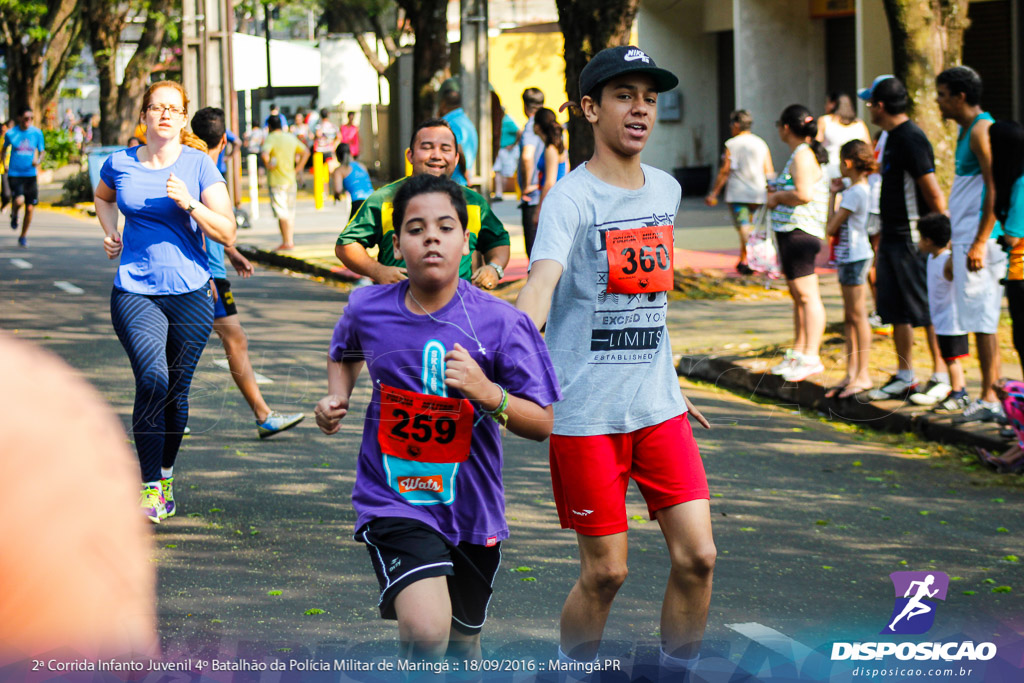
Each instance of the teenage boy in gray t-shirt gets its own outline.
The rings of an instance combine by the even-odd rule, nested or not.
[[[661,619],[661,669],[669,675],[693,668],[697,660],[709,603],[716,552],[712,537],[706,476],[686,415],[687,411],[706,428],[709,423],[681,396],[666,325],[667,291],[673,288],[673,224],[680,198],[680,186],[666,173],[640,163],[640,156],[655,121],[657,94],[675,87],[679,80],[636,47],[608,48],[594,57],[580,74],[581,109],[594,130],[595,152],[591,160],[558,182],[544,201],[531,259],[529,278],[516,303],[539,327],[547,323],[546,340],[565,398],[556,404],[550,455],[554,493],[562,526],[576,530],[581,560],[581,575],[562,608],[559,657],[570,673],[595,659],[612,602],[627,573],[627,527],[624,497],[630,476],[637,481],[652,517],[662,526],[672,563]]]

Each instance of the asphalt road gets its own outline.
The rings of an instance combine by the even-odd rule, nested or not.
[[[914,441],[838,427],[789,407],[754,403],[719,390],[684,384],[684,389],[714,422],[712,431],[696,430],[711,486],[715,538],[719,554],[704,652],[708,680],[784,679],[826,680],[829,665],[810,651],[829,652],[833,641],[878,640],[893,607],[892,571],[939,570],[954,578],[930,633],[913,639],[992,641],[1001,649],[989,667],[1022,666],[1024,570],[1007,556],[1024,556],[1024,488],[1020,480],[969,469],[957,455]],[[354,516],[349,500],[368,386],[363,377],[343,433],[328,438],[315,429],[311,407],[326,390],[325,364],[328,339],[346,300],[345,290],[284,273],[262,270],[250,281],[232,280],[256,370],[274,381],[262,388],[272,408],[305,411],[310,417],[300,427],[269,440],[258,441],[251,414],[226,371],[213,363],[224,355],[217,339],[210,340],[193,385],[191,427],[175,470],[178,517],[154,529],[160,633],[168,658],[368,659],[394,653],[396,628],[376,617],[376,584],[363,547],[351,540]],[[129,426],[133,391],[131,369],[109,323],[109,296],[114,267],[103,255],[98,225],[69,215],[39,212],[28,250],[16,249],[13,236],[0,235],[0,328],[46,346],[84,374]],[[559,609],[577,571],[574,537],[559,529],[550,493],[546,446],[505,435],[505,485],[512,538],[503,546],[503,563],[484,636],[487,655],[545,663],[554,656]],[[657,524],[646,520],[644,504],[634,489],[628,499],[631,533],[630,575],[612,610],[600,656],[615,658],[637,679],[645,671],[637,662],[657,649],[660,601],[667,573],[667,557]],[[832,680],[849,680],[852,664],[836,662]],[[603,680],[625,680],[629,674],[610,672]],[[978,673],[955,680],[996,680]]]

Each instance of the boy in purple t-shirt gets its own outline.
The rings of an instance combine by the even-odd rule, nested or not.
[[[553,419],[551,404],[562,398],[544,342],[526,314],[459,279],[460,258],[468,252],[468,214],[461,188],[448,178],[423,175],[410,178],[394,197],[393,242],[396,257],[407,261],[408,281],[354,290],[333,334],[328,365],[329,393],[315,408],[317,424],[327,434],[337,433],[362,364],[366,364],[373,383],[373,397],[367,408],[352,500],[357,513],[356,539],[366,544],[382,590],[379,603],[382,619],[398,619],[402,657],[437,660],[447,654],[463,657],[480,657],[480,635],[500,558],[499,543],[508,537],[501,472],[502,454],[499,423],[521,437],[542,441],[550,435]]]

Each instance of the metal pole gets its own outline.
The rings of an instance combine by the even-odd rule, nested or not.
[[[233,0],[223,0],[223,4],[225,15],[226,50],[224,87],[225,91],[225,107],[228,117],[229,127],[235,133],[239,140],[232,153],[227,159],[229,172],[231,176],[231,193],[235,206],[241,206],[241,155],[234,152],[240,148],[243,133],[239,124],[238,99],[234,84],[233,36],[235,31]]]
[[[461,0],[460,49],[462,100],[463,107],[478,133],[479,147],[477,157],[472,168],[467,168],[467,175],[480,181],[483,195],[488,196],[491,171],[491,129],[490,90],[488,74],[488,12],[486,0]]]
[[[264,14],[264,30],[266,51],[267,93],[269,99],[273,99],[274,95],[271,73],[271,40],[270,23],[271,19],[270,12],[270,3],[262,3]]]

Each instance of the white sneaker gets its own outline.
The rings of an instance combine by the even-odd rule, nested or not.
[[[937,404],[948,396],[952,389],[950,385],[946,383],[929,380],[924,389],[924,390],[910,395],[909,400],[916,405],[923,406],[932,406]]]
[[[869,400],[884,400],[902,398],[916,389],[918,382],[915,380],[909,382],[901,379],[896,375],[892,375],[885,385],[880,388],[872,390],[869,394]]]
[[[824,366],[819,357],[810,357],[802,356],[799,360],[786,371],[781,374],[782,378],[788,382],[799,382],[824,371]]]
[[[785,352],[783,360],[769,370],[770,374],[777,375],[782,375],[791,369],[800,359],[802,354],[799,353],[794,350],[790,349]]]

